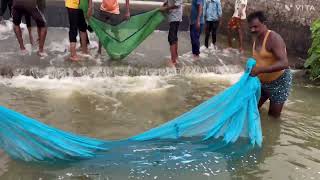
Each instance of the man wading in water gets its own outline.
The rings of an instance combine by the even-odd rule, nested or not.
[[[269,115],[276,117],[280,117],[283,106],[289,95],[290,89],[291,89],[292,75],[288,65],[288,61],[285,42],[279,34],[275,32],[268,29],[266,25],[266,18],[263,12],[258,11],[249,15],[247,19],[249,24],[250,32],[255,36],[255,40],[253,44],[253,56],[256,60],[257,63],[251,73],[252,76],[258,76],[261,82],[261,97],[259,103],[259,109],[268,99],[270,100]]]

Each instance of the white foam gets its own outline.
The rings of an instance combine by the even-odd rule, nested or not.
[[[18,76],[11,79],[0,78],[0,83],[6,86],[17,88],[23,88],[34,91],[37,90],[43,90],[47,91],[51,94],[55,94],[57,96],[69,96],[72,92],[77,91],[81,93],[92,94],[103,96],[107,93],[127,93],[154,92],[164,90],[173,86],[173,85],[168,84],[166,78],[158,76],[141,76],[133,77],[125,76],[113,77],[95,78],[91,78],[87,76],[79,77],[67,77],[59,79],[51,79],[46,76],[42,78],[36,79],[32,77],[26,76]]]
[[[12,35],[13,35],[13,23],[11,21],[5,20],[0,24],[0,40],[4,40],[8,38]]]
[[[67,51],[69,46],[69,40],[67,39],[65,39],[61,42],[60,40],[59,42],[55,41],[50,42],[46,47],[47,50],[53,52],[60,52],[62,53]]]
[[[194,79],[209,81],[220,82],[225,82],[229,84],[233,84],[237,82],[240,78],[242,74],[243,73],[228,74],[224,74],[206,73],[194,73],[196,74],[187,75],[187,77]]]

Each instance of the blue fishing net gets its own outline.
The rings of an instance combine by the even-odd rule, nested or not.
[[[260,116],[257,105],[260,97],[260,80],[256,77],[251,77],[250,73],[256,62],[254,59],[249,59],[244,73],[238,82],[222,92],[206,101],[188,112],[164,124],[150,130],[129,138],[116,141],[110,141],[90,138],[63,131],[46,125],[38,121],[11,110],[4,107],[0,107],[0,148],[9,154],[12,158],[27,161],[50,161],[57,160],[70,161],[95,157],[100,151],[106,151],[115,145],[120,144],[124,145],[128,142],[137,141],[179,139],[191,138],[205,141],[213,138],[220,139],[223,144],[230,144],[235,142],[241,137],[248,139],[251,145],[260,147],[262,143],[262,134],[260,122]]]

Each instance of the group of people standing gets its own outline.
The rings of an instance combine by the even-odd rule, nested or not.
[[[44,45],[47,31],[46,22],[44,14],[45,4],[45,0],[1,0],[1,9],[0,16],[1,20],[4,13],[8,7],[13,19],[14,27],[14,31],[17,37],[21,52],[24,54],[27,52],[23,41],[20,25],[23,15],[29,32],[30,42],[33,46],[34,42],[31,30],[31,16],[36,23],[38,31],[38,37],[39,47],[38,56],[46,56],[44,49]],[[222,9],[220,0],[192,0],[191,6],[190,23],[190,35],[192,48],[192,52],[195,58],[199,58],[200,50],[200,36],[205,26],[205,45],[208,49],[210,36],[212,37],[212,43],[215,48],[216,41],[216,33],[221,21],[222,13]],[[80,0],[65,0],[65,6],[67,10],[69,22],[70,60],[75,61],[79,60],[76,50],[77,35],[80,34],[80,41],[82,54],[86,55],[88,52],[87,45],[89,41],[88,40],[87,30],[90,30],[86,22],[86,18],[92,16],[93,9],[92,0],[88,0],[89,5],[87,14],[84,14],[82,10],[79,9],[80,4]],[[183,0],[166,0],[160,10],[168,14],[168,20],[170,24],[168,39],[170,45],[171,59],[168,64],[173,67],[177,64],[178,54],[178,35],[179,25],[182,20],[183,14]],[[126,12],[120,15],[120,10],[118,0],[102,0],[101,7],[97,10],[95,10],[95,15],[101,20],[105,21],[110,24],[116,24],[117,20],[124,20],[130,18],[129,0],[126,0]],[[247,0],[235,0],[235,12],[229,23],[229,29],[239,30],[239,38],[240,50],[243,51],[242,42],[242,33],[241,22],[246,18],[245,13],[247,2]],[[99,48],[98,52],[101,53],[101,45],[99,42]],[[229,39],[229,45],[231,48],[231,36]]]
[[[252,50],[252,55],[256,60],[257,63],[251,73],[252,76],[258,76],[261,82],[261,98],[259,104],[259,108],[266,100],[270,100],[269,114],[276,117],[280,116],[284,104],[288,97],[291,86],[292,76],[289,67],[285,42],[279,34],[274,31],[269,30],[266,24],[267,20],[263,12],[259,11],[251,13],[247,18],[246,14],[247,0],[235,0],[235,11],[228,23],[228,46],[232,47],[231,33],[234,29],[239,35],[239,51],[243,52],[243,23],[246,18],[247,20],[251,34],[255,37]],[[210,34],[212,37],[212,43],[214,47],[216,43],[216,33],[221,21],[222,9],[220,0],[192,0],[190,19],[190,35],[193,55],[195,59],[198,59],[200,52],[200,36],[205,26],[205,45],[208,49],[209,45]],[[45,0],[1,0],[1,9],[0,20],[8,5],[13,19],[14,27],[14,31],[16,35],[22,52],[25,52],[20,25],[23,16],[26,21],[30,36],[30,43],[33,44],[33,40],[31,30],[31,16],[35,21],[38,29],[39,47],[38,56],[45,56],[44,48],[44,44],[47,32],[46,21],[43,13],[45,4]],[[65,0],[65,4],[68,14],[70,26],[69,32],[70,48],[70,60],[77,61],[78,57],[76,51],[76,39],[78,32],[80,32],[81,50],[83,54],[88,54],[88,39],[87,30],[91,30],[89,29],[85,19],[92,16],[93,9],[92,0],[88,0],[89,4],[87,15],[79,8],[80,0]],[[178,56],[178,35],[179,25],[182,20],[183,12],[183,0],[165,0],[164,4],[159,9],[167,14],[170,26],[168,36],[168,41],[170,46],[171,58],[169,62],[170,66],[176,67]],[[130,18],[129,0],[126,0],[126,12],[120,15],[118,0],[103,0],[98,10],[97,18],[110,24],[115,24],[119,21]],[[101,52],[101,44],[98,51]]]
[[[16,35],[20,48],[21,54],[25,54],[27,53],[22,36],[22,31],[20,26],[23,16],[25,20],[29,33],[30,42],[33,46],[34,42],[31,30],[32,30],[31,18],[35,21],[38,31],[38,37],[39,47],[38,54],[41,58],[48,55],[44,52],[44,45],[46,37],[47,31],[47,23],[44,14],[45,4],[45,0],[1,0],[1,4],[0,21],[1,21],[6,10],[8,8],[14,25],[14,31]],[[71,61],[78,61],[79,59],[76,49],[77,36],[79,31],[80,37],[81,51],[84,56],[89,54],[87,46],[88,46],[89,42],[87,31],[92,31],[86,22],[86,19],[91,17],[93,14],[93,5],[92,0],[88,0],[88,10],[86,15],[80,8],[80,0],[65,0],[65,6],[68,14],[69,24],[70,58]],[[125,19],[130,19],[129,0],[126,0],[126,12],[124,16],[120,16],[120,10],[118,0],[102,0],[101,6],[100,6],[95,15],[98,19],[106,22],[110,24],[117,23]],[[101,53],[101,43],[99,43],[99,48],[98,52]]]
[[[205,32],[205,47],[209,49],[209,41],[211,36],[213,49],[216,49],[217,33],[218,28],[221,24],[222,10],[221,0],[192,0],[191,4],[190,23],[190,36],[192,48],[192,53],[195,59],[195,60],[199,59],[200,51],[200,40],[201,34],[204,29]],[[179,24],[182,20],[183,10],[183,0],[167,0],[160,9],[168,13],[168,20],[170,24],[168,40],[170,45],[171,59],[169,62],[169,66],[175,66],[177,63],[178,54],[177,53],[178,42],[177,33],[179,28]],[[247,0],[235,0],[235,8],[234,13],[232,17],[228,23],[228,48],[232,48],[232,31],[238,32],[239,40],[239,51],[243,53],[243,22],[246,18],[246,14]]]

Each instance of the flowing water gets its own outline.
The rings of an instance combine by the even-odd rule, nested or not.
[[[180,47],[180,68],[176,70],[164,67],[168,58],[167,32],[156,32],[128,57],[122,62],[108,61],[106,56],[98,57],[95,53],[96,42],[94,36],[90,35],[93,56],[76,63],[66,62],[68,42],[66,29],[50,28],[46,45],[49,56],[41,60],[33,54],[20,57],[14,35],[10,29],[10,22],[0,25],[0,73],[0,104],[58,128],[87,136],[105,139],[122,139],[147,130],[163,123],[189,110],[228,87],[240,77],[245,57],[238,54],[234,50],[228,51],[202,48],[201,62],[193,63],[189,50],[190,46],[187,32],[181,32],[179,37]],[[261,109],[261,117],[264,140],[262,148],[249,148],[244,141],[216,150],[215,141],[195,142],[191,140],[177,141],[159,141],[134,143],[117,147],[90,160],[66,164],[34,164],[11,160],[4,153],[0,153],[0,179],[4,180],[87,179],[181,179],[242,179],[246,180],[267,179],[320,179],[320,90],[320,86],[312,85],[305,80],[299,71],[294,71],[294,83],[290,97],[285,106],[281,120],[272,119],[267,116],[267,105]],[[28,45],[30,52],[35,49]]]

